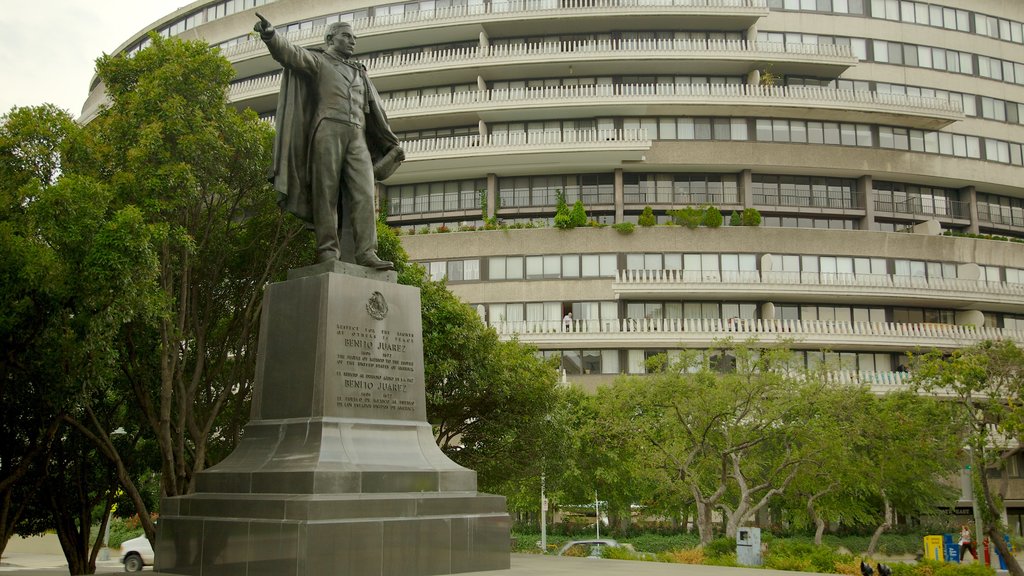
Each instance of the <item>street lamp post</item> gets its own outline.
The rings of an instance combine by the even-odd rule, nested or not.
[[[546,540],[546,515],[548,507],[548,502],[545,493],[545,474],[542,472],[541,479],[541,518],[540,522],[541,534],[541,547],[542,553],[547,553]]]
[[[111,517],[114,510],[113,508],[107,512],[107,518],[104,528],[104,532],[102,541],[103,545],[99,558],[101,560],[110,560],[109,542]],[[111,437],[119,436],[127,434],[126,430],[122,427],[119,427],[109,433]]]

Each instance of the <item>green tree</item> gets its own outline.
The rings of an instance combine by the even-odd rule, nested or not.
[[[572,433],[570,437],[571,457],[566,460],[560,479],[555,482],[560,498],[567,503],[586,503],[594,500],[595,495],[604,502],[612,527],[625,531],[631,519],[632,505],[639,502],[652,510],[664,511],[658,491],[657,477],[645,469],[641,455],[650,447],[635,436],[630,420],[617,412],[635,391],[631,385],[601,386],[595,395],[586,395],[581,392],[573,405]]]
[[[745,208],[742,212],[740,217],[741,225],[746,226],[759,226],[761,222],[761,216],[759,212],[756,208]]]
[[[14,492],[7,490],[28,464],[40,474],[15,507],[4,506],[5,543],[13,525],[22,534],[55,527],[72,574],[94,573],[98,545],[89,546],[94,508],[114,493],[119,475],[112,461],[101,457],[92,462],[87,455],[102,454],[100,445],[75,432],[80,422],[95,422],[101,430],[113,430],[109,415],[124,406],[124,395],[106,395],[107,388],[120,376],[119,333],[125,325],[153,318],[161,308],[155,294],[156,258],[151,243],[159,228],[144,223],[137,208],[116,206],[110,188],[89,177],[67,173],[75,162],[67,162],[67,142],[79,138],[77,125],[48,106],[20,110],[4,119],[4,132],[36,145],[6,147],[0,161],[13,182],[26,182],[16,190],[4,189],[7,218],[0,233],[0,249],[12,256],[4,259],[4,296],[1,304],[4,340],[14,343],[2,366],[3,409],[17,409],[21,414],[4,415],[3,421],[19,427],[5,438],[3,466],[12,465],[12,475],[4,471],[5,500]],[[44,444],[32,444],[32,459],[7,458],[22,437],[38,432]],[[18,517],[28,508],[30,516]],[[33,153],[44,159],[30,159]]]
[[[778,506],[789,511],[788,517],[795,528],[814,527],[815,543],[820,546],[828,522],[842,520],[844,525],[865,526],[874,522],[874,507],[867,496],[870,492],[861,469],[872,463],[861,457],[865,426],[869,425],[874,413],[872,402],[875,398],[867,388],[845,387],[822,388],[811,435],[816,443],[812,462],[803,469],[780,500]]]
[[[695,504],[701,541],[704,545],[713,539],[712,514],[717,509],[725,513],[726,535],[734,538],[737,528],[787,489],[814,454],[807,449],[812,439],[806,417],[816,402],[820,384],[795,377],[789,370],[788,349],[757,349],[724,341],[720,347],[703,355],[683,354],[679,359],[652,367],[655,373],[644,378],[628,377],[615,384],[627,387],[615,412],[631,426],[633,435],[647,444],[641,466],[657,473],[657,481],[678,495],[681,509],[685,495]]]
[[[869,555],[876,552],[880,536],[893,525],[893,509],[908,515],[918,515],[932,511],[938,503],[953,506],[957,495],[945,481],[959,470],[958,460],[963,441],[948,403],[940,403],[931,398],[923,398],[909,391],[888,394],[878,400],[869,425],[864,427],[866,444],[861,473],[868,480],[874,501],[878,503],[875,516],[881,520],[877,524],[867,551]]]
[[[704,218],[703,213],[700,209],[689,206],[687,207],[669,212],[676,224],[686,227],[690,229],[695,229],[699,227]]]
[[[1024,574],[1019,563],[1007,549],[1004,539],[1007,529],[1002,520],[1003,505],[1008,484],[1007,460],[1017,449],[1007,445],[1006,438],[1018,442],[1024,433],[1024,351],[1011,341],[987,341],[977,345],[948,352],[934,351],[912,358],[913,381],[924,391],[952,395],[956,401],[966,440],[972,475],[975,501],[979,503],[983,527],[979,528],[1003,557],[1011,574],[1018,576]],[[983,471],[991,469],[1001,471],[1001,481],[994,490]]]
[[[566,202],[564,192],[559,188],[556,192],[556,210],[554,220],[555,226],[560,229],[570,229],[574,227],[571,211]]]
[[[226,455],[234,445],[247,418],[246,410],[254,369],[263,285],[282,276],[288,266],[302,261],[299,223],[282,216],[264,174],[269,165],[272,130],[250,111],[239,113],[227,104],[226,89],[235,72],[209,44],[152,37],[152,44],[131,58],[104,56],[97,61],[97,74],[106,86],[110,103],[88,127],[97,150],[97,173],[108,181],[118,203],[138,206],[142,220],[165,231],[154,242],[157,272],[155,283],[166,312],[151,324],[136,323],[122,332],[124,393],[135,401],[132,411],[158,442],[163,495],[174,496],[193,491],[194,475]],[[155,530],[146,513],[141,515],[147,535],[152,539]],[[146,504],[138,497],[134,503],[144,512]]]
[[[34,493],[38,491],[47,452],[60,427],[60,415],[64,402],[49,384],[55,368],[42,353],[59,334],[62,307],[67,295],[64,277],[52,251],[39,236],[29,209],[42,190],[54,180],[62,164],[67,143],[78,128],[70,116],[50,105],[32,108],[14,108],[0,119],[0,505],[0,553],[14,533],[32,533],[32,528],[21,529],[17,527]]]
[[[653,213],[653,209],[649,206],[645,206],[639,218],[638,223],[640,226],[649,227],[656,225],[656,219]]]
[[[815,528],[816,543],[820,544],[827,521],[841,521],[846,526],[873,529],[873,537],[868,546],[868,554],[875,553],[881,534],[890,529],[894,511],[909,516],[929,515],[940,504],[952,504],[955,495],[951,493],[948,479],[958,468],[957,457],[962,440],[948,403],[903,390],[877,396],[866,387],[841,387],[824,389],[813,417],[814,464],[804,468],[785,497],[797,525],[812,524]]]
[[[717,228],[721,226],[723,222],[723,217],[721,211],[717,208],[713,206],[709,206],[704,209],[703,216],[701,223],[704,226],[711,228]]]
[[[577,199],[570,213],[570,220],[573,227],[582,227],[587,225],[588,221],[588,217],[582,200]]]
[[[476,311],[456,297],[444,283],[427,280],[422,266],[409,263],[398,237],[388,227],[378,224],[378,254],[395,263],[400,283],[418,287],[421,294],[425,382],[428,421],[432,424],[439,446],[458,463],[476,471],[481,489],[495,490],[526,477],[539,477],[541,461],[549,445],[551,412],[557,404],[558,373],[552,365],[537,357],[535,348],[513,341],[502,341],[494,330],[485,325]]]

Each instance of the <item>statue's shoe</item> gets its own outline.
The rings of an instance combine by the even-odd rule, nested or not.
[[[383,260],[375,256],[374,257],[363,259],[357,262],[359,265],[381,271],[391,270],[395,270],[394,264],[390,261]]]

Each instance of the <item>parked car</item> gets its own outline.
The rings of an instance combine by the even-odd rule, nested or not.
[[[563,545],[558,552],[558,556],[573,556],[580,557],[601,558],[601,551],[603,547],[621,547],[623,545],[612,539],[593,539],[589,540],[576,540],[570,541]]]
[[[153,566],[155,555],[152,547],[148,539],[144,536],[140,536],[123,542],[120,548],[121,552],[121,560],[124,565],[126,572],[141,572],[144,566]]]

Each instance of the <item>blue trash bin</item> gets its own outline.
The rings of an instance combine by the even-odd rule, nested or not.
[[[960,563],[959,550],[959,543],[954,539],[952,534],[943,534],[943,542],[944,558],[946,562],[956,563]]]

